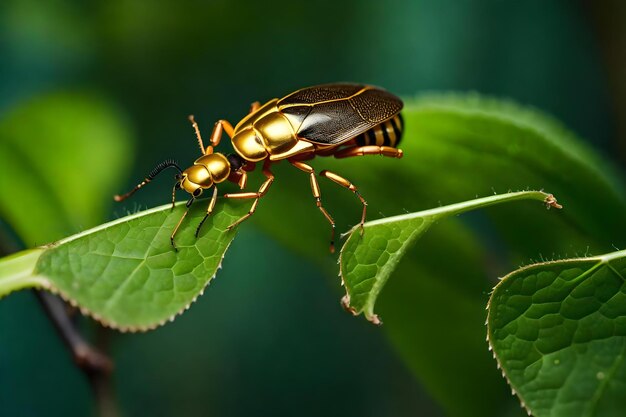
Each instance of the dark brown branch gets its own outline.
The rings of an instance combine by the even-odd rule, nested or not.
[[[115,417],[119,416],[114,394],[112,389],[110,376],[114,366],[112,360],[106,355],[86,341],[70,317],[69,306],[60,298],[50,293],[38,290],[34,290],[37,299],[59,335],[71,354],[76,364],[83,372],[87,378],[93,391],[100,417]],[[0,256],[4,256],[17,251],[24,246],[16,244],[16,239],[11,238],[7,230],[8,226],[0,220]]]
[[[76,364],[84,373],[88,379],[95,397],[98,410],[101,417],[115,417],[119,415],[111,383],[110,375],[113,369],[113,363],[110,358],[95,348],[85,340],[70,317],[68,306],[62,299],[48,292],[35,290],[36,296],[47,315],[56,329],[59,335],[71,353]]]
[[[40,303],[46,312],[65,344],[71,352],[74,360],[79,367],[88,375],[95,374],[110,374],[113,368],[113,363],[108,357],[90,345],[81,335],[68,314],[68,307],[66,303],[58,297],[45,291],[35,290],[35,293]]]

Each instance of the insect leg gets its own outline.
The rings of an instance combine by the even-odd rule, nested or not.
[[[380,155],[390,157],[401,158],[403,155],[403,150],[387,146],[379,146],[369,145],[367,146],[351,147],[340,150],[333,155],[337,158],[344,158],[357,156],[372,155]]]
[[[216,203],[218,191],[216,185],[212,188],[214,189],[212,197],[209,203],[209,205],[207,209],[207,212],[197,227],[195,234],[196,239],[197,238],[199,234],[201,228],[203,224],[212,213]]]
[[[217,146],[220,142],[224,130],[231,140],[234,134],[234,129],[228,121],[224,120],[219,120],[215,123],[210,139],[210,149],[207,148],[205,153],[208,154],[212,153],[212,148]]]
[[[261,106],[261,103],[258,101],[254,101],[256,102],[251,103],[250,110],[249,109],[249,114],[254,112],[258,110]]]
[[[180,190],[180,182],[176,182],[172,189],[172,205],[171,209],[172,211],[175,207],[176,192],[179,188]]]
[[[327,170],[322,170],[319,175],[327,178],[339,185],[346,188],[354,193],[360,200],[363,205],[361,223],[360,221],[361,235],[363,232],[363,227],[366,217],[367,204],[366,200],[362,197],[357,188],[357,187],[348,180],[334,173]]]
[[[192,124],[195,131],[199,146],[203,154],[209,154],[213,153],[213,147],[217,146],[220,142],[224,130],[230,138],[232,138],[234,131],[233,127],[228,121],[224,120],[218,120],[215,124],[212,132],[210,138],[210,145],[205,149],[202,138],[199,129],[198,125],[193,115],[190,115],[188,118]]]
[[[242,170],[241,173],[238,183],[237,183],[240,188],[240,189],[244,189],[247,183],[247,172],[244,170]]]
[[[224,195],[225,198],[242,199],[253,198],[255,199],[248,213],[243,216],[228,227],[227,230],[230,230],[251,216],[256,210],[260,198],[264,196],[267,192],[274,180],[274,176],[269,168],[271,163],[267,160],[265,161],[262,171],[266,178],[266,179],[261,185],[257,192],[250,192],[227,194]]]
[[[195,200],[195,198],[191,197],[186,204],[186,210],[179,220],[170,237],[170,241],[172,246],[175,250],[175,251],[179,251],[178,250],[175,245],[174,240],[176,234],[178,230],[184,219],[187,215],[191,206]]]
[[[335,249],[334,247],[335,231],[335,223],[332,217],[323,206],[321,200],[321,194],[318,182],[315,173],[314,169],[310,166],[300,161],[289,161],[293,166],[309,174],[312,193],[316,201],[316,205],[328,221],[330,224],[332,229],[331,233],[330,248],[331,253],[334,253]]]

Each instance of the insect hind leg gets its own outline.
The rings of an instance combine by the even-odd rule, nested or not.
[[[367,145],[365,146],[359,146],[351,147],[339,150],[338,152],[334,153],[335,158],[345,158],[358,156],[373,155],[379,155],[389,157],[402,158],[403,154],[403,150],[388,146],[383,146]]]

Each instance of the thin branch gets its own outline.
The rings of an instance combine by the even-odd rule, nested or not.
[[[112,386],[110,377],[114,367],[112,360],[105,354],[88,343],[82,335],[70,316],[69,305],[57,296],[41,290],[33,290],[41,306],[72,356],[76,364],[83,372],[87,378],[94,394],[100,417],[118,417],[119,413]],[[21,249],[25,246],[15,240],[7,230],[8,226],[4,222],[0,222],[0,256],[8,255]]]
[[[68,313],[68,306],[63,300],[56,296],[47,292],[39,290],[34,291],[40,303],[49,317],[65,344],[71,352],[74,360],[79,367],[87,374],[110,374],[113,368],[113,363],[108,357],[90,345],[82,336],[72,321]]]

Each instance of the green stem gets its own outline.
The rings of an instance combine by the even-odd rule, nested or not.
[[[462,202],[427,210],[396,216],[379,219],[366,223],[364,227],[421,217],[422,218],[432,218],[444,215],[449,216],[484,207],[493,205],[502,202],[506,202],[520,200],[538,200],[544,202],[551,207],[560,208],[553,196],[550,194],[539,191],[522,191],[496,195]]]
[[[616,259],[625,258],[626,258],[626,250],[620,250],[622,251],[618,251],[599,256],[600,260],[605,263],[607,263],[607,264]]]
[[[41,248],[35,248],[22,251],[0,259],[0,297],[6,296],[13,291],[25,288],[34,287],[41,287],[46,288],[49,286],[49,282],[46,278],[35,275],[34,272],[37,261],[45,249]]]

